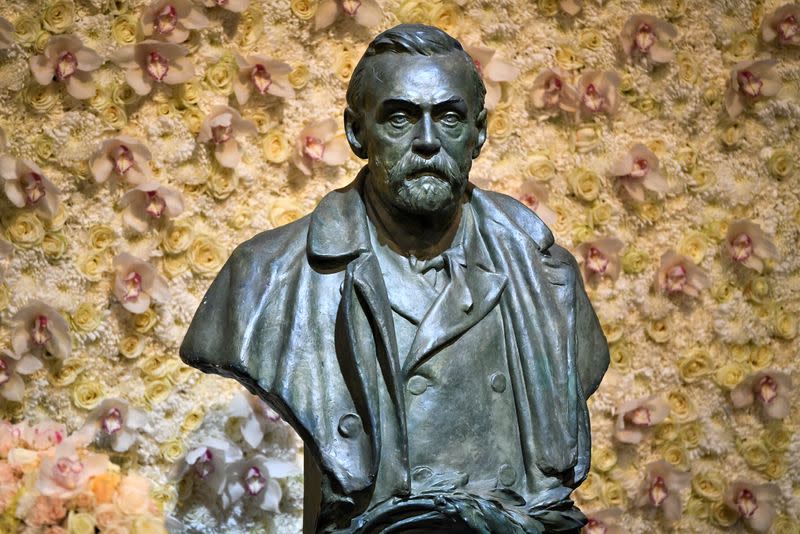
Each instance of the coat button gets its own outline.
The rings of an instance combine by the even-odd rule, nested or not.
[[[424,377],[417,375],[410,377],[408,382],[407,387],[410,392],[415,395],[419,395],[425,392],[428,386],[428,381]]]
[[[515,470],[508,464],[503,464],[498,471],[498,480],[502,485],[507,487],[513,485],[516,481],[517,476]]]
[[[349,413],[342,416],[339,421],[338,428],[338,432],[344,437],[348,438],[357,436],[361,430],[361,421],[359,416],[353,413]]]
[[[423,482],[429,479],[433,476],[433,472],[429,467],[422,465],[423,466],[418,466],[412,469],[411,475],[414,481],[419,482]]]
[[[491,375],[490,380],[491,386],[494,391],[500,393],[506,390],[507,383],[507,379],[503,373],[498,372]]]

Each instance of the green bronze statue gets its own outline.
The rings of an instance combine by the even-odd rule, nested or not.
[[[511,197],[477,188],[468,182],[469,170],[487,138],[485,89],[476,66],[457,41],[439,29],[421,25],[399,25],[376,36],[357,65],[348,89],[344,129],[353,152],[369,161],[349,186],[328,193],[311,214],[287,225],[261,233],[237,247],[203,298],[179,352],[192,367],[234,378],[269,403],[296,429],[306,445],[305,533],[503,533],[578,532],[586,519],[569,498],[590,468],[590,426],[586,400],[597,388],[609,362],[608,346],[572,255],[554,242],[553,234],[531,210]]]

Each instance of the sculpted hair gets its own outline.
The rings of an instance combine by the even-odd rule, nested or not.
[[[371,59],[383,53],[402,53],[428,56],[453,54],[457,61],[463,61],[472,74],[475,100],[478,104],[476,114],[483,109],[486,90],[482,79],[472,59],[464,50],[459,42],[445,32],[435,27],[419,24],[401,24],[379,34],[370,44],[354,70],[347,90],[346,97],[348,107],[357,114],[361,114],[364,98],[364,90],[365,78],[369,75],[374,75]]]

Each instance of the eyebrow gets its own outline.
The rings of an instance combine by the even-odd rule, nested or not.
[[[419,109],[419,104],[400,98],[391,98],[383,101],[379,104],[379,109],[381,113],[385,113],[387,109]],[[433,104],[432,109],[433,113],[449,108],[456,108],[465,113],[467,112],[467,105],[463,98],[455,96],[446,100]]]

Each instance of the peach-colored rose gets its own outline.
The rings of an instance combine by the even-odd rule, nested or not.
[[[761,33],[762,37],[765,42],[776,42],[781,45],[800,46],[800,4],[794,3],[782,5],[764,18],[761,27]]]
[[[669,42],[677,36],[677,32],[674,26],[668,22],[655,16],[643,14],[635,14],[630,17],[623,26],[620,36],[620,40],[623,50],[628,58],[633,58],[637,56],[645,56],[655,63],[666,63],[672,60],[673,53],[669,46]]]
[[[737,408],[745,407],[757,402],[767,417],[774,419],[783,419],[789,415],[791,407],[792,380],[790,376],[782,372],[772,369],[767,369],[748,376],[731,391],[731,403]]]
[[[680,493],[682,489],[688,486],[691,480],[690,473],[678,470],[662,459],[648,464],[645,469],[645,477],[639,491],[637,502],[638,506],[649,506],[662,509],[665,520],[674,521],[680,519],[682,508]]]
[[[209,142],[213,144],[215,157],[222,166],[229,168],[235,168],[241,158],[237,136],[257,133],[257,128],[253,122],[242,118],[238,111],[228,106],[215,106],[203,122],[198,135],[198,141],[204,143]]]
[[[120,524],[124,521],[124,517],[122,513],[118,508],[116,504],[112,503],[109,498],[109,501],[104,501],[96,506],[94,515],[97,522],[97,526],[101,528],[104,534],[111,528],[116,525]]]
[[[60,522],[66,515],[65,501],[61,498],[45,495],[41,495],[36,497],[32,506],[28,509],[24,519],[25,523],[33,527],[42,527]]]
[[[178,190],[161,185],[156,182],[147,182],[127,192],[120,200],[120,206],[124,207],[123,214],[123,221],[127,226],[140,233],[146,232],[151,225],[162,224],[167,220],[182,214],[184,207],[182,195]]]
[[[97,53],[89,48],[84,46],[80,38],[74,35],[58,35],[50,37],[42,55],[37,55],[30,58],[30,68],[35,80],[42,85],[48,85],[55,80],[64,83],[69,94],[77,99],[86,99],[95,95],[95,87],[89,72],[97,69],[102,65],[103,61]]]
[[[577,111],[579,103],[579,98],[576,89],[569,82],[569,74],[561,68],[555,67],[546,69],[539,73],[533,83],[531,91],[532,104],[537,108],[544,109],[560,109],[566,112],[573,113]]]
[[[191,79],[194,75],[194,67],[190,58],[186,57],[188,50],[180,45],[152,40],[147,40],[142,42],[126,46],[116,50],[112,56],[112,60],[125,69],[126,81],[137,94],[146,95],[150,93],[155,83],[163,83],[171,85],[183,83]]]
[[[307,175],[311,175],[313,167],[319,164],[334,165],[341,165],[348,159],[350,150],[344,135],[337,135],[337,123],[332,119],[326,119],[307,126],[303,129],[297,139],[292,161],[297,168]]]
[[[203,0],[202,3],[207,7],[220,7],[224,9],[236,13],[244,12],[248,8],[250,0]]]
[[[690,259],[677,253],[673,250],[669,250],[662,255],[660,267],[656,274],[653,285],[655,291],[659,291],[670,295],[681,293],[694,297],[698,297],[700,291],[710,285],[710,281],[705,272],[701,269]]]
[[[656,155],[644,145],[636,142],[628,151],[615,161],[610,170],[610,174],[615,177],[618,184],[625,189],[632,199],[642,203],[645,199],[645,189],[658,193],[662,193],[668,191],[668,184],[661,174],[659,161]]]
[[[173,43],[183,43],[189,36],[190,30],[203,29],[209,25],[209,19],[188,0],[155,0],[143,10],[140,20],[140,30],[146,39],[151,38]]]
[[[353,18],[359,25],[367,27],[373,27],[379,25],[383,17],[383,12],[381,8],[375,0],[322,0],[317,9],[315,17],[315,29],[319,30],[327,27],[334,23],[340,13]]]
[[[487,109],[491,110],[495,108],[499,102],[502,95],[501,83],[513,81],[518,77],[520,72],[518,68],[501,58],[494,49],[483,46],[473,45],[475,46],[465,46],[464,49],[471,57],[483,80],[486,90],[485,101],[484,105]]]
[[[44,172],[32,161],[13,158],[8,156],[0,156],[0,177],[3,181],[4,190],[6,195],[13,205],[19,208],[32,207],[35,213],[47,219],[52,219],[58,210],[59,204],[59,189],[48,179],[44,176]]]
[[[251,89],[255,89],[260,95],[269,94],[284,98],[291,98],[295,97],[295,92],[288,78],[293,69],[290,65],[284,62],[261,55],[252,55],[245,58],[239,54],[235,54],[239,70],[238,76],[233,80],[233,88],[238,102],[241,106],[246,103],[250,96]]]
[[[116,256],[113,263],[116,271],[114,290],[115,295],[124,308],[133,313],[142,313],[149,308],[151,300],[158,302],[166,302],[170,297],[168,286],[165,278],[148,262],[135,257],[128,253],[124,252]]]
[[[734,262],[761,273],[764,266],[764,260],[771,259],[777,259],[779,255],[777,248],[758,225],[743,219],[732,222],[728,228],[724,245],[728,258]]]
[[[580,103],[578,113],[582,116],[592,116],[598,114],[612,115],[617,111],[620,100],[618,90],[620,83],[619,75],[613,71],[606,71],[588,70],[581,75],[577,87],[577,91]]]
[[[576,248],[576,255],[582,266],[582,272],[584,279],[587,283],[597,279],[607,277],[613,280],[618,278],[620,270],[619,252],[624,246],[623,242],[614,236],[608,236],[602,238],[582,243]]]
[[[725,95],[725,106],[728,113],[732,118],[736,117],[747,107],[758,101],[774,96],[780,91],[782,83],[779,75],[776,69],[777,61],[773,59],[764,59],[760,60],[744,61],[737,64],[732,68]]]
[[[757,532],[766,532],[773,523],[776,513],[774,501],[778,499],[780,495],[778,486],[774,484],[756,484],[750,481],[740,479],[732,483],[728,488],[725,494],[724,501],[729,508],[737,512],[742,520],[748,527]]]
[[[146,182],[150,175],[150,169],[148,163],[151,158],[151,153],[141,142],[129,136],[121,135],[116,137],[105,140],[91,158],[91,169],[95,180],[99,183],[105,182],[110,175],[125,180],[133,184],[140,184]]]
[[[89,487],[95,498],[96,503],[100,504],[107,503],[111,503],[121,480],[120,474],[114,471],[110,471],[100,474],[92,478],[90,482]]]
[[[116,506],[126,515],[140,515],[148,512],[150,501],[150,481],[145,477],[135,474],[129,474],[123,478],[117,490],[115,501]]]
[[[649,397],[624,402],[616,408],[615,438],[624,443],[640,443],[647,429],[665,420],[671,410],[668,402],[660,396],[654,395]]]
[[[68,358],[71,353],[71,342],[68,323],[57,311],[40,300],[34,299],[16,313],[12,319],[14,326],[12,332],[12,346],[17,358],[32,355],[38,357],[51,356],[62,360]]]

